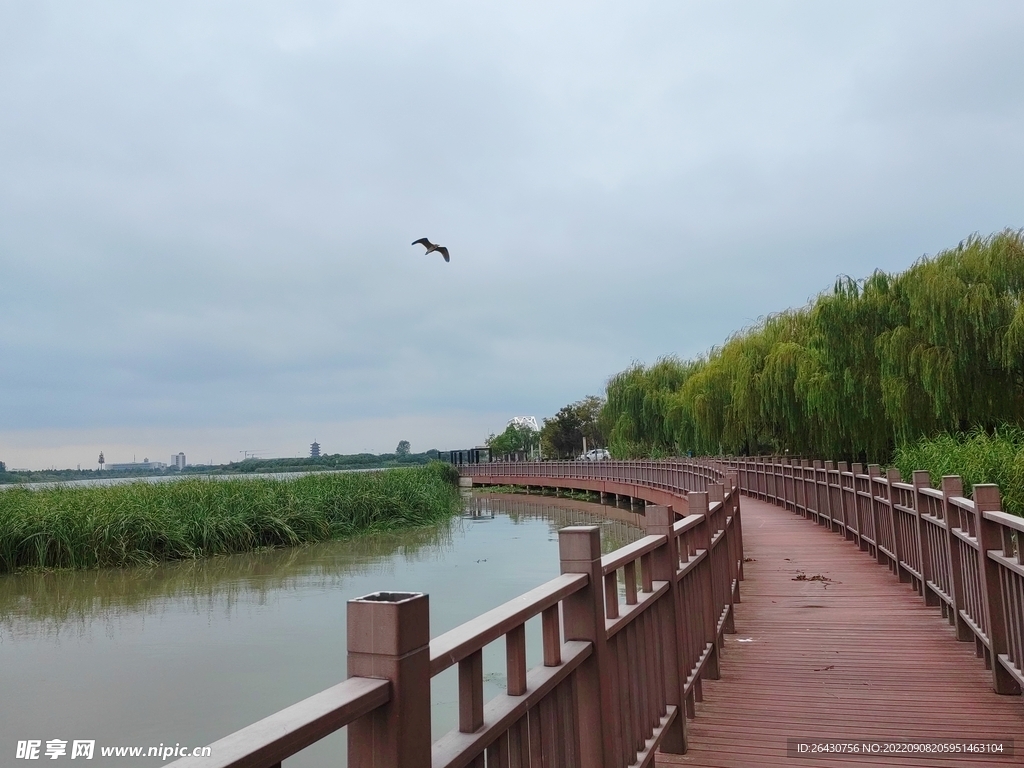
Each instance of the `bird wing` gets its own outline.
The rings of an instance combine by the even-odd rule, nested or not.
[[[447,248],[443,246],[438,246],[436,250],[441,254],[446,262],[450,262],[449,252]]]
[[[420,244],[425,246],[427,248],[432,248],[433,244],[429,240],[429,239],[424,237],[413,242],[412,245]]]

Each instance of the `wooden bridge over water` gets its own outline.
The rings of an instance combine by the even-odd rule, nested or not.
[[[516,485],[539,491],[566,489],[644,500],[647,537],[602,557],[596,527],[574,527],[560,530],[561,576],[435,639],[429,638],[429,597],[413,593],[384,593],[350,601],[348,622],[349,680],[213,744],[213,758],[181,760],[174,765],[274,767],[312,742],[348,725],[349,767],[444,768],[690,766],[917,766],[1024,765],[1024,746],[1011,743],[1024,724],[1020,687],[1024,679],[1024,572],[1019,545],[1024,520],[1001,512],[995,486],[976,486],[971,502],[953,477],[934,490],[921,472],[908,483],[869,467],[755,459],[732,461],[481,463],[460,468],[475,485]],[[433,744],[430,735],[430,678],[457,664],[459,677],[459,727]],[[507,662],[507,693],[484,703],[482,648],[503,638]],[[543,628],[543,665],[527,670],[525,622],[540,615]]]

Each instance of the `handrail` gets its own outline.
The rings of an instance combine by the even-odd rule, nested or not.
[[[460,662],[473,653],[586,586],[590,580],[588,574],[563,574],[534,589],[499,606],[431,640],[430,645],[430,673],[434,676]]]
[[[647,536],[635,542],[624,546],[612,553],[603,556],[601,561],[602,569],[605,575],[620,568],[629,562],[634,561],[646,554],[653,551],[665,543],[665,536]]]
[[[207,757],[185,757],[172,764],[179,768],[271,768],[310,745],[387,703],[391,694],[391,684],[387,680],[352,677],[343,682],[290,706],[211,744],[211,755]]]
[[[983,513],[983,519],[1011,528],[1016,531],[1024,533],[1024,518],[1012,514],[999,511],[987,511]]]

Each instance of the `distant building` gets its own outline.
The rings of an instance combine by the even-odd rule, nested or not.
[[[311,445],[311,449],[310,456],[312,458],[319,458],[321,454],[320,451],[320,447],[319,443],[314,441]]]
[[[142,462],[120,463],[110,463],[105,466],[109,471],[150,471],[167,469],[168,465],[164,462],[150,461],[147,459]]]
[[[171,460],[171,466],[179,470],[183,470],[186,466],[186,458],[184,452],[179,452],[178,454],[172,455]]]

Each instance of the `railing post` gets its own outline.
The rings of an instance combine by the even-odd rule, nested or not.
[[[825,489],[826,499],[825,504],[830,521],[830,529],[836,533],[841,522],[837,520],[837,510],[833,510],[833,501],[831,487],[831,474],[835,469],[835,462],[826,460],[823,464],[825,471]]]
[[[838,473],[840,507],[845,533],[845,538],[850,541],[856,541],[859,548],[860,544],[860,530],[859,526],[856,522],[856,501],[854,497],[853,513],[852,516],[856,529],[856,534],[850,526],[851,515],[850,504],[848,503],[846,489],[844,485],[844,474],[850,471],[848,463],[844,461],[840,461],[837,465]]]
[[[873,536],[875,543],[875,551],[876,561],[880,564],[885,564],[886,556],[882,551],[881,546],[881,528],[877,504],[875,502],[875,485],[874,478],[881,475],[880,465],[876,464],[869,464],[867,468],[868,480],[867,486],[869,495],[869,514],[871,515],[873,528]]]
[[[390,700],[386,705],[355,721],[348,727],[348,764],[350,768],[429,768],[431,761],[429,596],[421,593],[393,593],[381,592],[350,600],[347,607],[348,676],[387,679],[391,683]]]
[[[690,492],[687,497],[689,514],[701,515],[704,519],[697,529],[698,542],[696,547],[705,551],[705,561],[702,565],[702,574],[699,580],[702,609],[701,613],[705,627],[704,641],[711,644],[710,655],[705,668],[707,679],[720,679],[720,644],[717,629],[717,619],[714,602],[714,572],[711,555],[711,538],[713,534],[710,522],[708,496],[707,492]]]
[[[592,644],[592,653],[577,670],[578,727],[582,768],[614,768],[616,756],[620,754],[621,735],[616,727],[619,720],[612,715],[620,705],[615,675],[616,664],[609,651],[605,621],[600,539],[600,529],[596,526],[572,526],[559,530],[560,573],[585,573],[589,575],[588,586],[564,599],[562,604],[565,639],[587,641]],[[602,713],[608,713],[607,721]]]
[[[647,506],[645,514],[646,531],[648,535],[666,535],[666,543],[652,552],[652,580],[669,582],[668,592],[661,605],[658,639],[663,660],[666,704],[677,707],[677,715],[661,742],[661,751],[673,754],[684,754],[688,746],[684,706],[685,700],[685,676],[681,660],[682,636],[685,618],[680,613],[676,574],[679,563],[678,541],[673,532],[674,513],[671,507],[656,505]]]
[[[960,556],[960,547],[953,533],[954,525],[952,512],[953,506],[948,499],[963,496],[962,483],[960,476],[950,475],[942,477],[941,488],[943,496],[942,512],[945,525],[945,538],[953,595],[953,618],[957,640],[963,642],[969,642],[974,640],[973,632],[964,619],[961,613],[966,603],[963,582],[963,566]],[[959,514],[956,521],[959,522]]]
[[[725,604],[729,606],[728,613],[723,628],[724,633],[735,634],[733,604],[733,587],[735,568],[730,527],[727,519],[730,510],[725,506],[725,490],[723,484],[718,482],[708,484],[708,495],[709,503],[722,503],[721,518],[723,535],[725,540],[719,542],[718,547],[725,547],[727,569],[724,574],[714,574],[715,583],[718,587],[718,580],[724,578],[726,583],[722,592],[726,597]],[[716,602],[714,610],[718,611],[718,606]]]
[[[865,516],[863,513],[864,503],[860,495],[860,490],[858,485],[860,476],[864,475],[864,468],[862,463],[857,462],[851,464],[852,482],[853,493],[852,498],[855,506],[854,513],[857,523],[858,534],[857,540],[860,550],[866,552],[870,550],[870,544],[864,540]]]
[[[910,573],[906,571],[902,564],[904,560],[903,545],[900,539],[898,521],[898,514],[894,497],[894,484],[902,481],[900,471],[895,468],[890,468],[886,472],[888,506],[892,535],[892,546],[895,559],[894,570],[900,582],[909,583],[913,580]]]
[[[821,490],[819,479],[819,470],[823,470],[823,462],[820,460],[812,460],[812,466],[813,470],[812,475],[812,486],[814,490],[815,510],[817,517],[817,522],[822,525],[822,518],[828,519],[831,527],[831,520],[828,514],[827,507],[827,501],[823,506]],[[827,474],[826,476],[826,491],[827,489]]]
[[[998,564],[987,555],[991,551],[997,551],[1002,555],[1003,541],[999,525],[985,519],[984,512],[1000,510],[1001,503],[998,485],[992,484],[978,484],[973,487],[973,496],[978,544],[978,566],[980,585],[989,634],[993,689],[998,694],[1015,695],[1020,693],[1020,685],[1001,663],[1001,658],[1007,654],[1008,648],[1007,629],[1002,587]]]
[[[927,533],[929,524],[923,520],[922,488],[930,488],[930,473],[926,470],[915,470],[912,475],[916,523],[916,534],[919,560],[922,574],[921,592],[926,606],[937,606],[941,602],[938,596],[929,588],[928,583],[935,580],[932,568],[934,555],[931,545],[932,540]]]
[[[734,537],[735,545],[734,551],[737,583],[734,596],[734,602],[740,603],[739,581],[744,580],[744,556],[742,530],[740,492],[738,481],[738,475],[736,470],[725,472],[726,486],[731,488],[730,502],[733,510],[733,530],[729,535]]]

